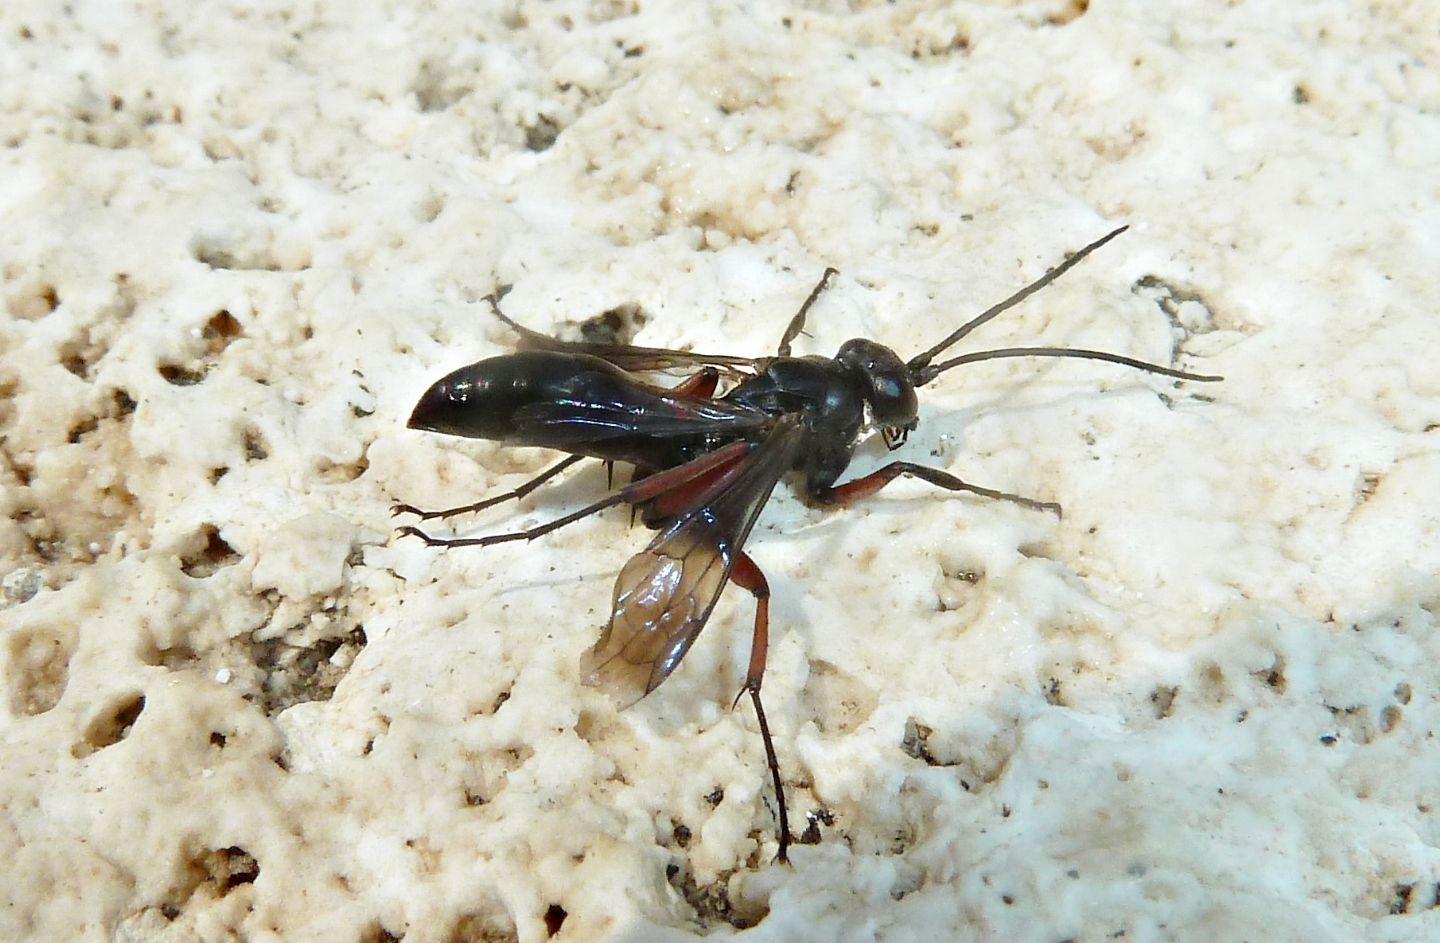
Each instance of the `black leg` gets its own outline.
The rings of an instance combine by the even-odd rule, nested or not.
[[[392,505],[392,515],[411,514],[418,516],[422,520],[449,518],[463,514],[481,511],[508,500],[523,498],[541,485],[561,472],[582,460],[583,456],[574,455],[568,457],[512,491],[471,504],[440,510],[423,510],[408,504],[398,503]]]
[[[838,273],[836,269],[827,266],[821,278],[790,322],[778,346],[777,357],[790,357],[791,345],[792,341],[802,332],[808,311],[828,284],[829,280]]]
[[[521,540],[531,540],[620,503],[639,504],[712,472],[719,467],[734,463],[754,447],[751,443],[739,441],[704,455],[684,465],[657,473],[639,481],[635,481],[606,498],[557,519],[527,530],[472,538],[435,538],[412,526],[398,528],[399,536],[414,536],[424,541],[428,546],[453,548],[475,546],[480,547]]]

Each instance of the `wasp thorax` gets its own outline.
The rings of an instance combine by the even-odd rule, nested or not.
[[[847,341],[839,350],[835,359],[855,372],[865,381],[867,388],[867,399],[875,424],[887,428],[913,428],[918,412],[918,400],[905,363],[888,347],[867,339],[858,338]]]

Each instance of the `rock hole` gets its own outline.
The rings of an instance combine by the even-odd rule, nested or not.
[[[502,907],[492,907],[484,913],[468,913],[460,918],[444,937],[439,937],[442,943],[518,943],[520,936]]]
[[[581,339],[588,343],[593,343],[627,345],[631,343],[649,319],[639,304],[627,303],[612,308],[580,323],[579,327]]]
[[[52,709],[64,693],[68,680],[68,666],[75,642],[73,632],[59,633],[37,630],[28,632],[17,632],[8,639],[8,663],[6,667],[10,690],[9,702],[12,712],[17,715],[34,716]]]
[[[193,259],[213,269],[244,271],[298,271],[309,267],[309,259],[302,256],[290,260],[286,265],[276,256],[268,235],[260,234],[241,242],[214,235],[201,235],[192,240],[190,247]]]
[[[357,480],[369,469],[368,459],[363,456],[355,462],[335,464],[326,460],[321,460],[316,467],[317,476],[323,481],[342,484]]]
[[[562,927],[567,916],[567,912],[559,904],[551,904],[547,909],[543,918],[548,938],[557,935]]]
[[[83,328],[78,336],[65,341],[58,350],[59,361],[64,368],[75,376],[88,382],[92,377],[94,366],[105,354],[106,348],[93,340],[88,328]]]
[[[247,461],[262,461],[268,458],[269,454],[268,446],[260,432],[252,427],[246,429],[243,435],[243,444]]]
[[[196,385],[202,382],[206,376],[207,370],[203,367],[196,369],[169,363],[158,365],[157,371],[167,383],[177,386],[185,386]]]
[[[1361,476],[1360,482],[1357,487],[1355,503],[1359,505],[1369,501],[1377,491],[1384,478],[1383,473],[1366,473]]]
[[[902,752],[915,759],[920,760],[928,766],[939,766],[944,765],[937,760],[929,750],[928,739],[934,733],[934,729],[920,722],[913,716],[906,719],[901,745]]]
[[[202,338],[206,343],[207,356],[215,357],[222,353],[232,340],[242,333],[242,325],[227,309],[222,308],[212,315],[202,329]]]
[[[89,723],[83,735],[83,740],[72,747],[72,756],[80,758],[116,744],[128,737],[144,709],[146,700],[143,694],[135,693],[124,698],[119,703],[104,711]]]
[[[260,873],[260,867],[255,858],[240,846],[230,846],[219,849],[207,850],[190,862],[189,869],[191,878],[187,898],[203,887],[214,899],[223,898],[236,888],[256,881]]]
[[[83,437],[98,430],[99,418],[92,415],[72,426],[67,435],[67,441],[70,445],[79,443]]]
[[[202,527],[195,543],[199,545],[197,549],[182,556],[180,562],[181,569],[187,575],[193,578],[205,578],[211,576],[221,568],[232,565],[240,559],[239,554],[221,537],[217,528],[212,524],[207,524]]]
[[[15,317],[22,320],[36,320],[42,318],[56,310],[60,303],[58,293],[54,285],[47,282],[34,282],[21,286],[6,299],[7,310]]]
[[[1067,0],[1046,16],[1046,22],[1050,25],[1058,27],[1067,25],[1085,14],[1088,10],[1089,0]]]
[[[404,939],[404,934],[398,935],[392,933],[382,925],[377,922],[371,924],[360,936],[358,943],[399,943]]]
[[[1148,298],[1162,311],[1173,326],[1188,335],[1210,333],[1218,328],[1211,306],[1205,297],[1197,290],[1172,284],[1159,276],[1151,274],[1142,277],[1130,286],[1133,293]]]
[[[131,415],[137,407],[137,403],[126,390],[118,388],[112,391],[111,398],[113,412],[117,419]]]
[[[1229,687],[1224,670],[1219,664],[1212,661],[1204,664],[1198,672],[1197,686],[1203,697],[1216,704],[1222,703],[1230,697]]]
[[[1286,692],[1288,684],[1285,673],[1286,667],[1286,662],[1283,656],[1277,654],[1270,668],[1255,673],[1256,677],[1262,680],[1264,684],[1278,694],[1282,695]]]
[[[692,908],[697,921],[706,929],[726,925],[739,929],[746,929],[759,923],[769,914],[763,903],[757,903],[754,909],[739,910],[729,896],[730,877],[734,872],[720,872],[713,883],[698,884],[692,871],[686,867],[680,867],[672,874],[667,873],[671,886],[675,888]]]
[[[261,871],[255,858],[238,845],[219,849],[205,849],[197,853],[191,851],[184,865],[183,875],[179,883],[169,890],[168,899],[160,904],[162,914],[170,921],[180,918],[198,893],[202,903],[221,899],[239,886],[254,883]]]
[[[1034,559],[1052,559],[1053,552],[1048,543],[1042,542],[1031,542],[1022,545],[1017,548],[1019,553],[1025,558]]]
[[[468,913],[459,918],[446,936],[441,939],[443,943],[516,943],[519,938],[516,930],[502,909],[493,909],[484,913]]]
[[[822,826],[826,828],[833,827],[836,818],[832,811],[824,807],[820,807],[806,812],[806,827],[795,841],[799,844],[812,845],[819,844],[822,839]]]
[[[471,90],[467,84],[458,80],[454,73],[430,60],[420,62],[418,73],[410,87],[422,112],[436,112],[446,110],[464,98]]]
[[[291,645],[279,638],[251,644],[251,656],[255,664],[264,674],[258,697],[258,705],[267,716],[273,717],[294,704],[329,700],[361,649],[368,643],[364,628],[358,626],[346,635],[321,639],[308,646]]]
[[[1179,686],[1158,686],[1150,693],[1150,701],[1154,708],[1156,719],[1165,719],[1172,715],[1175,701],[1179,691]]]
[[[548,150],[555,142],[561,130],[558,124],[546,116],[539,116],[533,125],[524,126],[526,149],[537,152]]]

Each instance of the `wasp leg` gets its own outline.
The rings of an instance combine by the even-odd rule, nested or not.
[[[582,460],[584,456],[575,455],[568,457],[512,491],[471,504],[440,510],[424,510],[408,504],[400,503],[393,504],[391,509],[392,515],[409,514],[416,515],[422,520],[441,519],[484,510],[495,505],[511,499],[522,499],[541,485],[561,472]]]
[[[813,503],[846,506],[872,495],[901,475],[914,476],[949,491],[963,491],[990,498],[1007,501],[1033,510],[1054,512],[1058,517],[1062,513],[1060,504],[1053,502],[1044,502],[971,484],[940,470],[907,462],[892,462],[869,474],[841,485],[822,489],[812,489],[808,497]]]
[[[475,538],[435,538],[410,525],[397,530],[399,536],[416,536],[432,547],[486,546],[521,540],[529,541],[610,507],[623,503],[635,504],[647,501],[691,480],[711,473],[716,467],[731,465],[754,447],[750,442],[738,441],[684,465],[658,473],[642,480],[634,482],[606,498],[557,519],[527,530]]]
[[[786,357],[790,356],[792,341],[802,333],[807,314],[832,277],[838,274],[837,270],[832,267],[827,267],[819,280],[788,325],[777,348],[777,357]]]
[[[777,802],[779,843],[778,860],[788,863],[788,848],[792,841],[789,829],[787,807],[779,765],[760,696],[767,655],[770,588],[763,573],[747,553],[738,551],[730,576],[734,584],[750,592],[756,598],[756,610],[750,658],[744,685],[736,697],[732,709],[746,693],[750,694],[756,713]]]
[[[668,390],[671,394],[704,399],[712,398],[718,386],[720,374],[719,370],[711,366],[706,366]]]

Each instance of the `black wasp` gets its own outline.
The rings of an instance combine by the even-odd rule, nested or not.
[[[954,367],[986,360],[1020,357],[1082,358],[1109,362],[1182,380],[1213,382],[1221,377],[1199,375],[1096,350],[1024,346],[975,352],[935,362],[940,354],[984,324],[1041,289],[1125,230],[1122,226],[1086,247],[907,362],[874,340],[851,339],[832,357],[791,357],[791,343],[802,331],[808,311],[836,271],[828,269],[790,322],[773,357],[752,358],[620,345],[563,341],[529,330],[503,315],[494,296],[488,298],[497,316],[520,335],[520,352],[485,359],[453,371],[426,390],[408,421],[409,428],[567,452],[571,455],[511,492],[468,505],[434,512],[397,504],[394,511],[432,519],[474,512],[525,495],[585,457],[635,466],[632,482],[602,500],[530,530],[474,538],[440,539],[408,526],[399,531],[440,547],[481,546],[532,539],[614,505],[629,504],[658,535],[623,566],[616,580],[610,621],[581,662],[583,681],[610,692],[623,707],[641,699],[672,674],[704,627],[728,580],[749,591],[757,601],[750,659],[741,695],[751,695],[777,800],[779,859],[785,860],[791,839],[781,776],[760,696],[766,658],[769,584],[742,546],[780,477],[795,471],[803,500],[814,505],[844,506],[875,493],[900,475],[914,476],[949,491],[966,492],[1059,513],[1059,505],[972,485],[938,469],[896,460],[869,474],[838,484],[864,431],[878,427],[889,449],[898,448],[917,424],[917,389]],[[637,373],[700,367],[675,387],[663,388],[638,377]],[[722,373],[730,382],[717,397]]]

